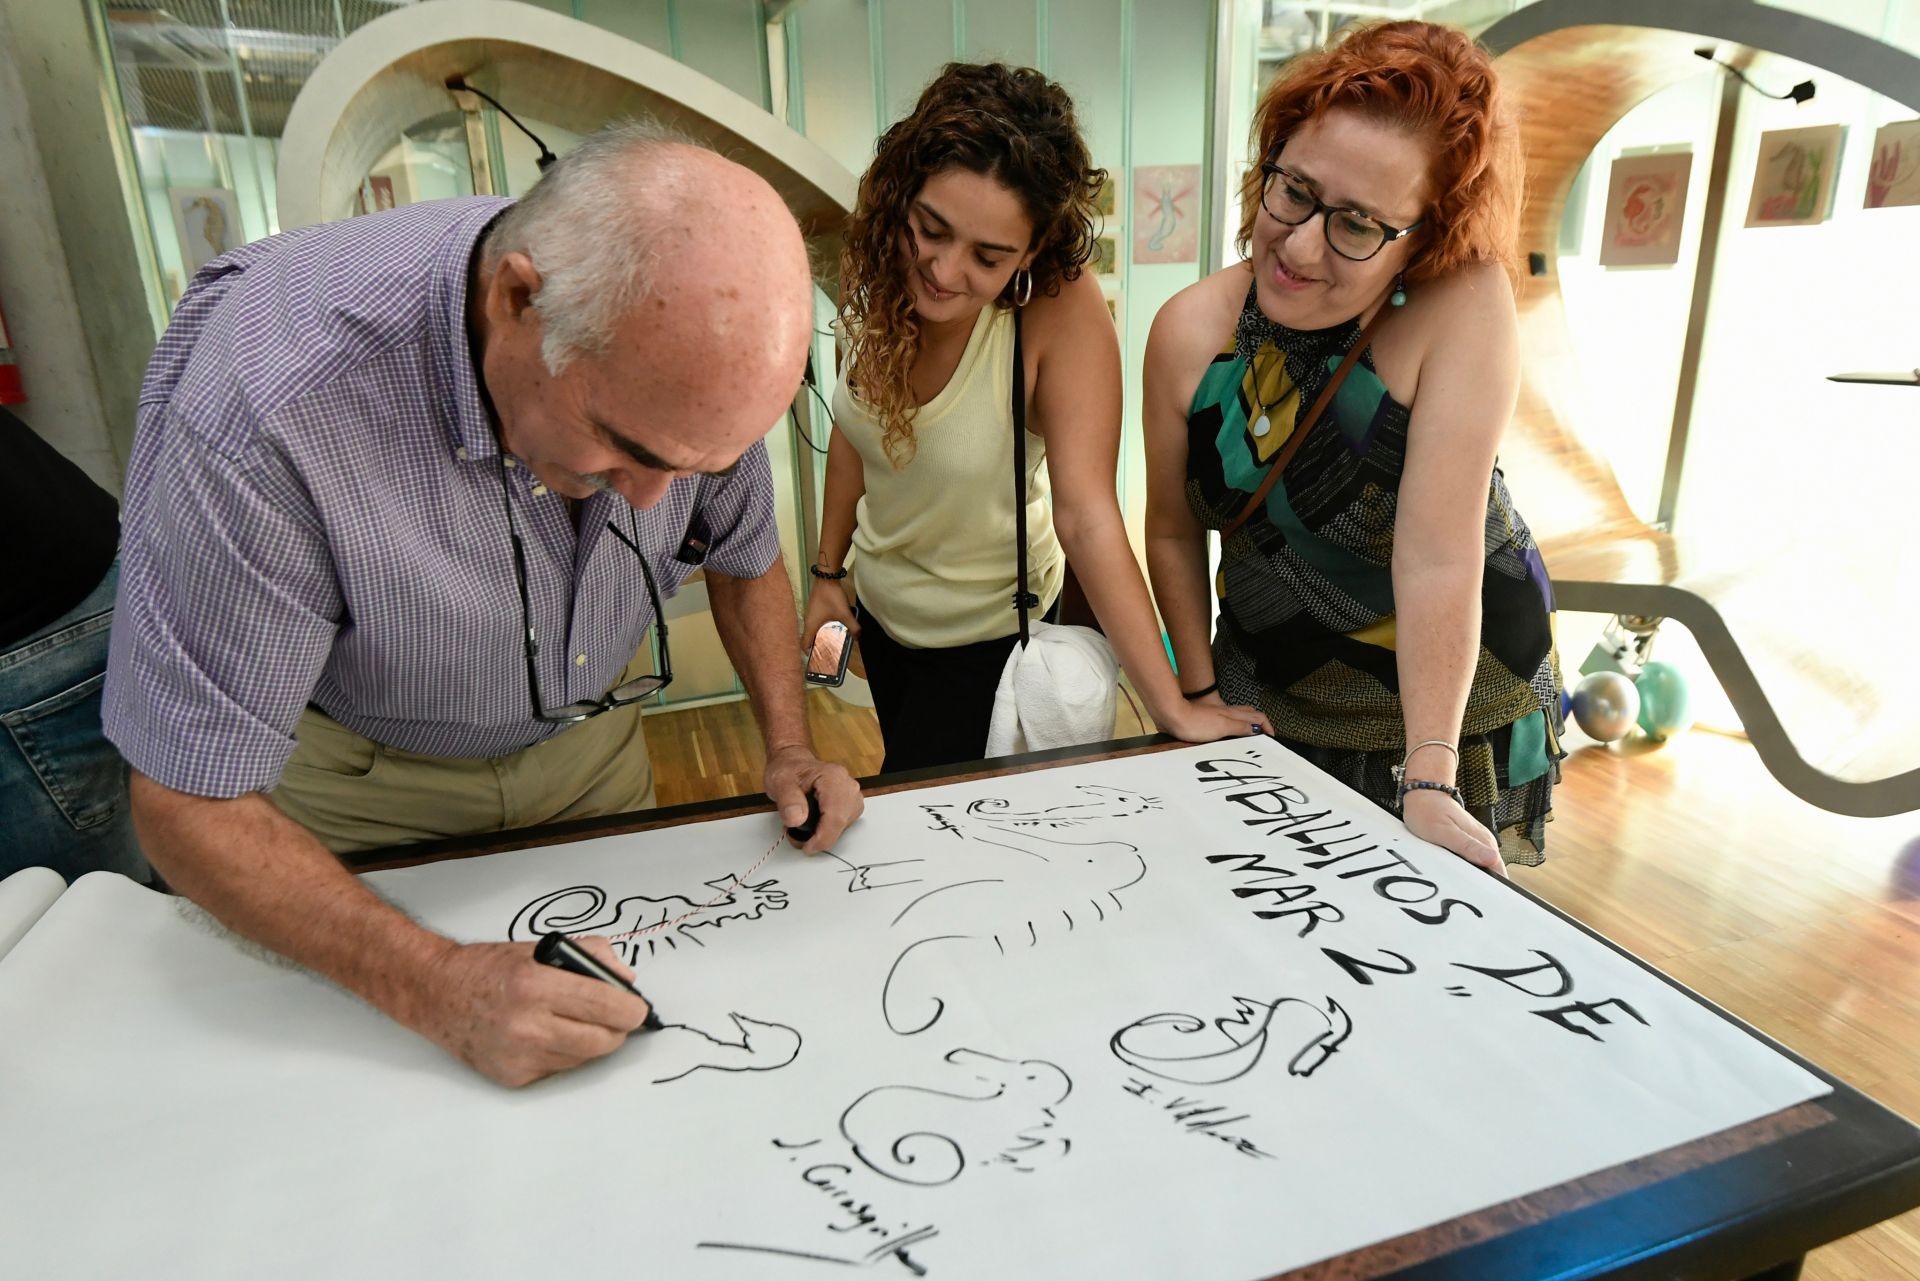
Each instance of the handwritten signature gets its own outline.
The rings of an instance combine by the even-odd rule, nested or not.
[[[824,1226],[837,1235],[858,1234],[858,1241],[871,1247],[863,1254],[833,1253],[756,1244],[702,1241],[697,1248],[753,1252],[853,1267],[871,1267],[889,1260],[898,1262],[916,1277],[928,1276],[928,1267],[913,1258],[909,1250],[938,1236],[938,1229],[931,1224],[912,1226],[904,1220],[895,1227],[885,1226],[871,1203],[859,1198],[844,1182],[854,1173],[852,1167],[840,1163],[818,1162],[804,1166],[799,1173],[804,1183],[831,1201],[845,1221],[830,1221]],[[773,1145],[784,1150],[802,1149],[814,1146],[820,1140],[791,1144],[775,1139]],[[798,1165],[801,1158],[790,1154],[787,1160]]]
[[[1253,1158],[1269,1158],[1275,1155],[1258,1148],[1251,1140],[1225,1132],[1222,1127],[1250,1120],[1250,1113],[1224,1117],[1213,1115],[1227,1111],[1225,1106],[1209,1104],[1203,1099],[1168,1092],[1149,1082],[1133,1077],[1121,1088],[1127,1093],[1158,1106],[1188,1132],[1202,1134],[1225,1144],[1233,1151]],[[1147,1097],[1150,1095],[1170,1095],[1165,1099]]]

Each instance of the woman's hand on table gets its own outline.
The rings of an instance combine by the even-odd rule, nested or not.
[[[1272,733],[1271,723],[1266,715],[1250,705],[1226,705],[1217,693],[1212,693],[1193,701],[1183,700],[1174,707],[1153,709],[1153,718],[1162,731],[1189,743],[1204,743],[1232,737]]]
[[[1403,819],[1411,832],[1422,839],[1447,849],[1471,863],[1505,879],[1508,874],[1494,835],[1446,792],[1430,789],[1408,791],[1402,802]]]

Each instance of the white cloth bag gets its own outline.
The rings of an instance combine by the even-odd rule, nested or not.
[[[1026,646],[1014,645],[997,688],[986,748],[989,757],[1098,742],[1111,738],[1115,719],[1118,664],[1110,643],[1101,633],[1086,627],[1049,624],[1035,619],[1030,624],[1031,639]]]

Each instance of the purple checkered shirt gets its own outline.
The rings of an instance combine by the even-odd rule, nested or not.
[[[510,201],[478,198],[427,203],[284,234],[234,250],[198,272],[156,350],[143,386],[123,508],[122,570],[104,699],[105,732],[136,769],[175,791],[221,798],[274,787],[294,747],[295,723],[309,703],[379,743],[447,758],[504,756],[560,731],[532,718],[498,449],[472,363],[465,319],[469,260],[483,229]],[[605,528],[611,518],[626,532],[629,504],[609,491],[584,502],[577,533],[565,501],[507,458],[515,521],[526,548],[543,703],[599,698],[635,655],[653,613],[634,554]],[[656,506],[632,514],[661,594],[669,595],[697,568],[677,556],[691,533],[705,532],[711,569],[739,578],[763,574],[779,553],[771,474],[763,445],[756,444],[729,478],[679,477]]]

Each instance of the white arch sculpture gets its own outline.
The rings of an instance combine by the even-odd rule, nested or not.
[[[322,61],[297,96],[285,126],[277,172],[279,221],[287,229],[347,217],[364,175],[391,146],[399,127],[448,112],[454,105],[445,83],[457,75],[509,103],[516,113],[583,134],[624,115],[647,114],[709,144],[765,177],[791,206],[825,273],[836,274],[840,230],[855,201],[856,178],[827,152],[733,91],[652,49],[591,25],[513,0],[466,0],[404,6],[356,30]]]
[[[1793,600],[1792,579],[1765,562],[1743,567],[1701,562],[1670,532],[1649,527],[1632,513],[1609,466],[1581,440],[1568,407],[1578,402],[1578,377],[1557,274],[1530,275],[1521,285],[1523,391],[1504,453],[1527,493],[1555,495],[1529,512],[1576,512],[1557,531],[1535,524],[1562,610],[1677,620],[1695,636],[1763,764],[1786,789],[1815,806],[1840,814],[1875,817],[1920,810],[1920,776],[1910,735],[1877,732],[1873,711],[1885,700],[1886,716],[1902,716],[1899,690],[1861,673],[1858,654],[1830,646],[1812,662],[1804,625],[1781,604]],[[1609,130],[1637,104],[1681,80],[1719,74],[1694,54],[1705,45],[1737,65],[1757,50],[1788,56],[1920,110],[1920,58],[1832,23],[1747,0],[1538,0],[1488,27],[1480,39],[1494,51],[1505,90],[1520,104],[1529,196],[1522,239],[1530,249],[1552,249],[1576,173]],[[1829,706],[1858,719],[1858,728],[1810,760],[1790,734],[1777,707],[1781,693],[1803,678]],[[1725,198],[1726,156],[1709,180]]]

